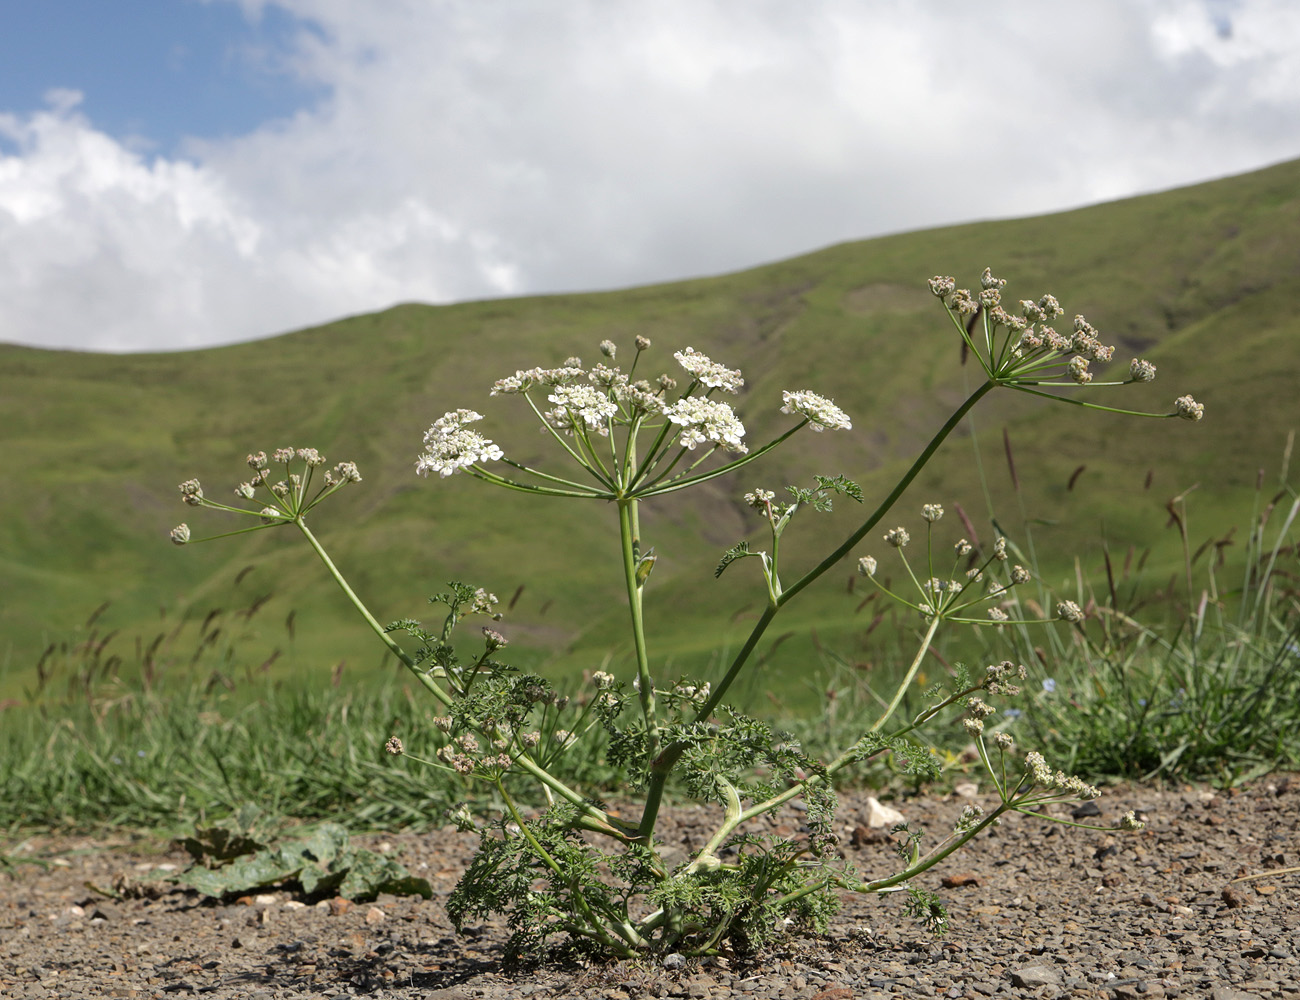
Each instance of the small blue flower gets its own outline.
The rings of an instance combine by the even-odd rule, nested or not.
[[[1011,718],[1019,718],[1022,714],[1021,710],[1014,708],[1008,708],[1004,710],[1004,716]]]
[[[1048,693],[1053,693],[1056,689],[1056,681],[1052,678],[1047,678],[1042,681],[1043,690]]]

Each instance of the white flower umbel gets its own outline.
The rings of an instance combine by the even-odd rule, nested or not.
[[[683,351],[675,352],[674,356],[684,369],[703,385],[712,388],[718,388],[730,393],[736,393],[745,384],[740,371],[729,369],[722,365],[714,362],[705,355],[688,346]]]
[[[712,443],[732,452],[743,454],[749,451],[742,440],[746,430],[729,405],[698,397],[686,397],[666,409],[665,415],[669,421],[682,427],[680,442],[684,447],[693,450],[697,444]]]
[[[502,459],[503,455],[501,449],[476,431],[466,429],[464,425],[483,419],[477,412],[463,408],[443,414],[424,435],[425,450],[417,459],[416,472],[424,476],[433,471],[444,477],[480,462]]]
[[[819,432],[825,429],[851,429],[852,425],[849,416],[829,399],[807,390],[783,391],[783,405],[781,409],[783,413],[798,413],[807,418],[813,430]]]
[[[589,384],[558,385],[548,397],[549,401],[556,404],[556,408],[546,414],[547,421],[558,430],[572,434],[574,420],[579,419],[589,429],[603,436],[608,435],[610,419],[618,412],[618,407],[603,390]]]

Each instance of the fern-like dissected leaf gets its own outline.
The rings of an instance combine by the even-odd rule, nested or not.
[[[726,569],[734,562],[744,557],[754,555],[751,551],[747,541],[742,541],[726,550],[714,572],[715,578],[719,578]]]

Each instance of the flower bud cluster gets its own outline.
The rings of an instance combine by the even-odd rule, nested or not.
[[[1021,689],[1013,680],[1024,680],[1028,674],[1023,664],[1017,665],[1008,659],[996,664],[991,664],[986,667],[984,687],[990,694],[996,695],[1013,696],[1019,694]]]
[[[1101,794],[1100,789],[1088,784],[1076,776],[1066,774],[1059,770],[1053,771],[1041,753],[1034,750],[1026,754],[1025,761],[1031,776],[1035,784],[1045,789],[1066,792],[1085,800],[1098,798]]]
[[[1204,415],[1204,405],[1195,401],[1191,395],[1185,395],[1175,400],[1175,412],[1181,418],[1191,421],[1200,421]]]
[[[1063,335],[1048,325],[1065,313],[1055,296],[1048,294],[1037,300],[1019,300],[1019,316],[1010,315],[1001,305],[1005,279],[996,278],[987,267],[981,277],[978,295],[957,287],[953,277],[935,276],[928,280],[930,290],[960,322],[982,310],[990,331],[1009,330],[1005,347],[997,348],[989,341],[986,359],[981,353],[981,361],[992,376],[1009,381],[1025,380],[1030,385],[1042,385],[1044,377],[1063,377],[1078,385],[1086,385],[1092,382],[1091,362],[1108,363],[1114,358],[1114,347],[1101,343],[1097,330],[1081,315],[1075,315],[1071,336]],[[1130,365],[1130,382],[1148,382],[1155,378],[1155,365],[1136,358]]]
[[[456,747],[452,744],[447,744],[440,748],[436,755],[439,760],[451,767],[459,774],[466,775],[472,773],[478,764],[469,754],[457,752]]]
[[[488,592],[482,588],[477,588],[472,596],[470,613],[479,614],[495,615],[495,608],[499,601],[496,595]]]
[[[254,473],[250,480],[237,485],[232,492],[240,500],[255,501],[258,487],[265,487],[274,497],[274,503],[257,509],[234,507],[207,499],[198,480],[191,479],[179,484],[182,502],[191,506],[204,506],[258,517],[262,525],[267,526],[284,523],[302,515],[327,495],[346,484],[362,481],[356,463],[344,462],[323,473],[324,487],[309,501],[304,492],[315,470],[326,463],[324,456],[316,448],[297,448],[286,446],[275,450],[269,460],[265,450],[247,455],[246,462]],[[273,484],[268,483],[268,470],[272,462],[287,466],[296,460],[303,463],[305,474],[289,473],[285,479]],[[169,538],[174,544],[183,545],[192,539],[188,524],[181,524],[169,531]]]
[[[910,541],[910,535],[905,528],[900,526],[889,530],[883,537],[888,544],[896,548],[901,548],[907,545]]]
[[[673,689],[675,693],[696,704],[703,704],[708,701],[711,691],[711,682],[706,682],[699,686],[688,684],[676,684]]]
[[[966,833],[978,825],[984,815],[984,811],[982,807],[976,804],[971,804],[964,807],[954,827],[954,832],[959,835]]]

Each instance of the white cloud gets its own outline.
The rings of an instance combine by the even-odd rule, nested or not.
[[[0,232],[0,341],[110,349],[174,348],[249,338],[411,299],[440,301],[526,292],[619,286],[742,267],[845,239],[948,222],[1043,211],[1203,179],[1300,154],[1300,16],[1286,0],[1150,0],[1146,5],[1110,0],[1068,6],[994,0],[978,5],[738,0],[575,0],[571,3],[277,0],[304,24],[290,50],[263,55],[329,94],[321,103],[241,137],[190,140],[183,159],[145,158],[80,115],[74,94],[56,93],[46,111],[0,117]],[[241,0],[251,18],[272,0]]]

